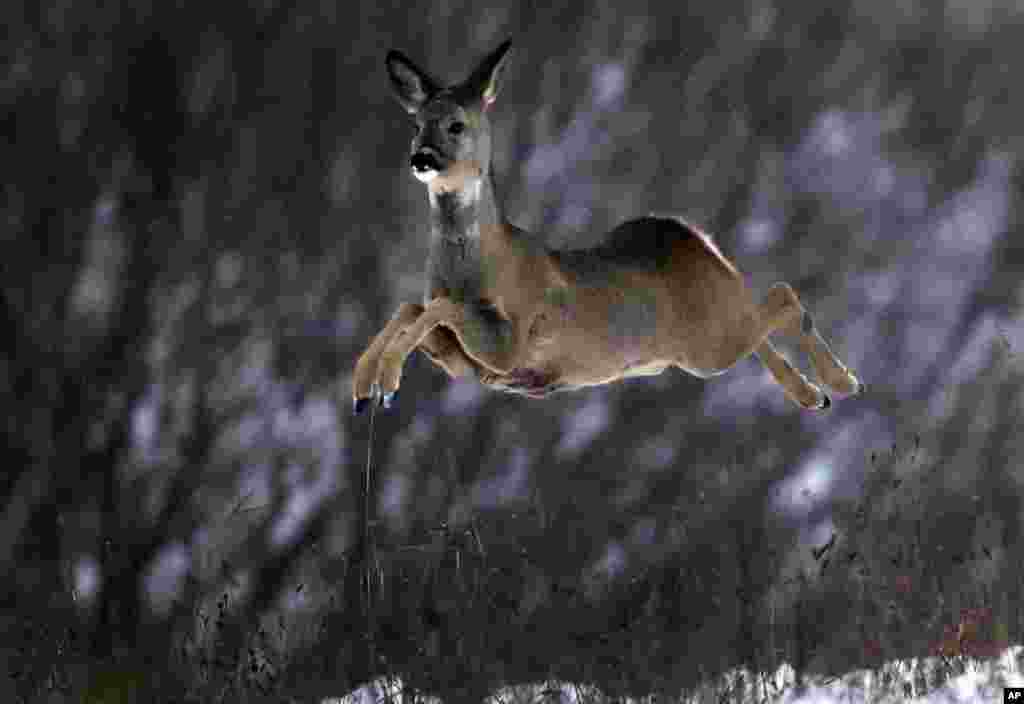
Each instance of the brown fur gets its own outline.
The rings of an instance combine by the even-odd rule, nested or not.
[[[856,393],[864,387],[830,350],[790,286],[776,283],[761,304],[755,301],[738,270],[705,233],[675,217],[644,217],[621,224],[597,248],[577,251],[550,251],[539,239],[505,222],[491,187],[489,124],[483,112],[485,95],[493,100],[508,48],[507,43],[490,55],[463,85],[444,90],[397,51],[388,55],[388,67],[399,101],[422,121],[422,128],[413,143],[413,166],[425,173],[431,194],[433,230],[429,274],[423,305],[404,304],[358,361],[352,385],[357,406],[378,391],[388,401],[398,388],[405,358],[418,347],[451,376],[474,375],[491,388],[537,397],[636,376],[656,374],[673,365],[701,378],[721,373],[755,352],[791,398],[805,408],[826,409],[831,401],[771,346],[767,335],[777,331],[796,336],[821,382],[839,393]],[[467,126],[450,127],[468,115]],[[452,94],[462,96],[457,106],[450,102]]]

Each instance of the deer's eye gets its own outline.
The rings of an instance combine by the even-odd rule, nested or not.
[[[448,129],[449,133],[453,135],[457,135],[463,132],[465,128],[465,124],[459,121],[455,121],[450,125]]]

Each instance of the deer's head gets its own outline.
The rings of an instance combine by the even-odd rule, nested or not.
[[[489,168],[491,152],[490,127],[486,112],[497,97],[501,75],[512,43],[506,40],[482,61],[467,79],[452,86],[444,87],[399,51],[391,50],[386,57],[387,71],[397,100],[412,117],[414,132],[411,146],[410,165],[413,175],[435,191],[460,191],[479,182]]]

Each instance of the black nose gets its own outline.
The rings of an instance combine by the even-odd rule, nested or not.
[[[432,170],[435,171],[441,171],[441,164],[433,153],[426,151],[419,151],[411,157],[410,162],[412,168],[416,171],[421,173]]]

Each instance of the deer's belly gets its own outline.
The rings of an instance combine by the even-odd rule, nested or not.
[[[550,394],[569,388],[557,372],[529,367],[518,367],[505,374],[484,379],[484,383],[492,389],[524,395],[535,398],[541,398]]]
[[[644,363],[628,363],[624,366],[622,374],[623,378],[639,377],[646,376],[653,376],[661,374],[667,367],[671,366],[671,362],[663,360],[656,360]]]

